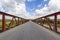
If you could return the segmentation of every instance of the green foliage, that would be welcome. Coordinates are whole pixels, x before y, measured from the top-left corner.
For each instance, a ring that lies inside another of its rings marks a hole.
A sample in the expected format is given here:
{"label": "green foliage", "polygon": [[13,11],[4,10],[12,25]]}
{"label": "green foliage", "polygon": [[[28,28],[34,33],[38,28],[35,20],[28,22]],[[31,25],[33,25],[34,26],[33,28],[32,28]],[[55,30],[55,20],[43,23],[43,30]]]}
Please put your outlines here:
{"label": "green foliage", "polygon": [[[9,24],[11,20],[7,19],[6,22],[6,27],[4,28],[8,28]],[[12,25],[10,26],[11,28],[15,27],[16,23],[15,21],[12,21]],[[0,31],[2,27],[2,20],[0,20]]]}
{"label": "green foliage", "polygon": [[[54,19],[50,19],[48,20],[53,27],[54,25]],[[58,23],[57,25],[60,29],[60,19],[58,19]],[[47,21],[45,20],[41,20],[46,24],[47,24]]]}

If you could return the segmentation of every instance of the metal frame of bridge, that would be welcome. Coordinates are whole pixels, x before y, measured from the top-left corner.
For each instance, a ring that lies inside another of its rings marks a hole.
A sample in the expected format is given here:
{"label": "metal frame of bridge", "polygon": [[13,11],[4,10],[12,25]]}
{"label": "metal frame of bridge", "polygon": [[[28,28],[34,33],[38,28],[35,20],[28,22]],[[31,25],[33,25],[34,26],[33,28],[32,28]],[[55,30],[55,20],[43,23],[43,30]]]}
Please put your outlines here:
{"label": "metal frame of bridge", "polygon": [[[41,17],[34,20],[33,21],[37,23],[40,23],[40,25],[45,26],[42,24],[44,24],[43,20],[42,22],[43,18],[47,21],[48,26],[49,24],[49,29],[54,31],[57,32],[59,31],[57,31],[57,27],[58,21],[57,16],[60,15],[60,12],[57,12],[55,13]],[[2,32],[5,31],[6,24],[6,20],[5,16],[9,16],[12,17],[12,18],[9,24],[8,29],[10,29],[11,24],[12,26],[12,22],[14,19],[16,23],[15,27],[16,26],[20,25],[20,22],[22,24],[28,21],[28,20],[25,19],[20,17],[9,14],[5,13],[0,11],[0,15],[2,15]],[[54,25],[53,30],[49,21],[49,17],[51,17],[54,16]],[[17,17],[18,20],[16,20]]]}
{"label": "metal frame of bridge", "polygon": [[[47,26],[44,26],[44,22],[42,21],[43,19],[44,18],[47,22],[49,26],[49,29],[54,31],[57,32],[58,32],[57,29],[58,20],[57,16],[60,15],[60,12],[58,12],[48,15],[38,18],[34,20],[33,21],[37,23],[41,23],[39,24],[45,27]],[[53,30],[49,21],[49,17],[53,17],[52,16],[54,17],[54,25]]]}
{"label": "metal frame of bridge", "polygon": [[[16,24],[15,26],[17,26],[20,25],[20,22],[22,24],[28,21],[28,20],[25,19],[17,16],[15,16],[10,14],[7,14],[8,13],[2,12],[0,11],[0,15],[2,15],[2,30],[1,31],[3,32],[4,31],[7,29],[5,27],[6,27],[6,19],[5,16],[9,16],[13,18],[11,20],[9,24],[8,29],[10,29],[10,27],[12,25],[12,21],[15,20]],[[18,18],[16,19],[16,18]],[[17,19],[19,19],[17,20]]]}

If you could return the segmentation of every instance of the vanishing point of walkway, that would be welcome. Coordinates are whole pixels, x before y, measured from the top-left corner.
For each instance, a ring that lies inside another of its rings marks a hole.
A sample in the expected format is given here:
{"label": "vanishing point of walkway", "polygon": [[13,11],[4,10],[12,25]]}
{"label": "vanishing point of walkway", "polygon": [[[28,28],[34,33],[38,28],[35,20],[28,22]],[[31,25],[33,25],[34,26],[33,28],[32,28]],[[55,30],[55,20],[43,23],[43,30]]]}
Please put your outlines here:
{"label": "vanishing point of walkway", "polygon": [[28,22],[24,24],[11,29],[12,30],[5,31],[7,32],[0,33],[0,40],[60,40],[60,35],[57,34],[53,32],[48,30],[49,29],[46,29],[43,27],[39,25],[34,23],[31,21]]}

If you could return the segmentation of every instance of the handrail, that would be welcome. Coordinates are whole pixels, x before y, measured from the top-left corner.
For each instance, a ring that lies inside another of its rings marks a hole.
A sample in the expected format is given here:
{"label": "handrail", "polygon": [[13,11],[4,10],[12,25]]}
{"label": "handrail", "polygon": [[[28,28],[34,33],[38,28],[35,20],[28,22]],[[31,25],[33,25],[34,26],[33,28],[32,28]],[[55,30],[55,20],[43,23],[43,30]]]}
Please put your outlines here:
{"label": "handrail", "polygon": [[[19,24],[21,23],[22,24],[28,21],[28,20],[25,19],[17,16],[13,15],[3,12],[0,11],[0,15],[2,15],[2,32],[6,30],[5,28],[6,26],[6,20],[5,16],[9,16],[13,18],[12,19],[10,23],[9,22],[8,30],[12,24],[12,20],[13,22],[15,19],[16,24],[15,26],[21,25]],[[18,19],[17,21],[16,19],[17,17]]]}
{"label": "handrail", "polygon": [[[39,24],[40,22],[40,25],[44,26],[44,22],[42,20],[44,17],[44,20],[48,22],[47,24],[48,24],[50,28],[49,29],[54,30],[52,31],[59,32],[57,30],[58,18],[57,18],[59,14],[60,16],[60,11],[52,14],[51,14],[44,16],[41,17],[34,20],[33,21]],[[49,18],[47,18],[52,16],[54,16],[54,25],[53,29],[51,28],[51,24],[49,22]]]}

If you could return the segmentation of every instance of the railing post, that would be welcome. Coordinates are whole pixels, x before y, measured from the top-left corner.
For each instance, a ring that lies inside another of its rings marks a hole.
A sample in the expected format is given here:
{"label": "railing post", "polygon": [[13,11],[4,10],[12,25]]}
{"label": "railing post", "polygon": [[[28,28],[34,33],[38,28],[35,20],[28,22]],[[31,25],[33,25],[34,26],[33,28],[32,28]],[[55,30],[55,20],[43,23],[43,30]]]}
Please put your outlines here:
{"label": "railing post", "polygon": [[3,13],[2,18],[2,32],[5,31],[6,22],[5,19],[5,15]]}
{"label": "railing post", "polygon": [[21,17],[21,22],[23,25],[23,19]]}
{"label": "railing post", "polygon": [[19,16],[18,18],[18,26],[19,24]]}
{"label": "railing post", "polygon": [[16,17],[14,17],[16,24],[17,27],[18,23]]}
{"label": "railing post", "polygon": [[55,13],[54,18],[54,31],[57,32],[57,15]]}
{"label": "railing post", "polygon": [[42,17],[41,19],[40,22],[41,20],[41,24],[43,27]]}

